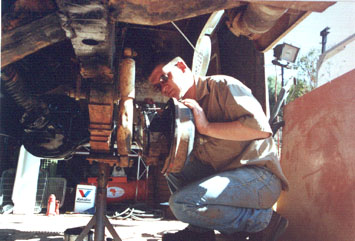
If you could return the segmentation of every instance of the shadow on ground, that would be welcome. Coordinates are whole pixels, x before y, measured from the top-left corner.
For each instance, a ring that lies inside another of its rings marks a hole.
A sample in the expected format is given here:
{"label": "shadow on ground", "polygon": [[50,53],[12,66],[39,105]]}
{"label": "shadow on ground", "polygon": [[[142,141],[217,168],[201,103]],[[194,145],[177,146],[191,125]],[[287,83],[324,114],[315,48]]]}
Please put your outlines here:
{"label": "shadow on ground", "polygon": [[63,235],[63,233],[51,232],[39,232],[33,231],[35,232],[26,231],[22,231],[14,229],[0,229],[0,240],[3,241],[25,240],[29,240],[34,239],[42,241],[62,241],[64,240]]}

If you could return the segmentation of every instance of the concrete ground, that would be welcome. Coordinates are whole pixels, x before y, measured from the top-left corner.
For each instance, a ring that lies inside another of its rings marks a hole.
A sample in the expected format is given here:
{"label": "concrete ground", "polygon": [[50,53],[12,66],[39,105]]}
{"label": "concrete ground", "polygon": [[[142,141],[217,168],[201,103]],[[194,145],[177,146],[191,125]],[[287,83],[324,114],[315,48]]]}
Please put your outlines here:
{"label": "concrete ground", "polygon": [[[87,225],[93,215],[73,214],[62,214],[55,216],[45,216],[45,214],[24,215],[8,214],[0,215],[0,240],[3,241],[23,240],[30,241],[64,241],[64,231],[69,228],[73,228]],[[131,220],[133,219],[119,220],[111,218],[109,220],[122,240],[135,241],[156,241],[161,240],[162,234],[165,232],[173,232],[185,228],[187,224],[174,220],[154,220],[150,219],[140,220]],[[106,230],[107,237],[111,237],[110,233]]]}
{"label": "concrete ground", "polygon": [[[62,214],[55,216],[47,216],[43,214],[23,215],[13,214],[2,214],[0,217],[0,241],[64,241],[64,231],[70,228],[82,227],[86,226],[93,215],[75,214]],[[162,235],[167,232],[175,232],[184,228],[188,225],[179,221],[173,220],[155,220],[151,219],[139,220],[131,220],[133,219],[118,220],[110,217],[110,221],[120,238],[124,241],[156,241],[161,240]],[[217,241],[226,241],[230,240],[221,237],[217,231]],[[105,233],[106,237],[112,237],[107,228]]]}
{"label": "concrete ground", "polygon": [[[64,231],[70,228],[81,227],[85,227],[92,217],[92,215],[76,214],[62,214],[55,216],[47,216],[43,214],[23,215],[13,214],[2,214],[0,217],[0,241],[64,241]],[[173,220],[154,220],[149,218],[142,220],[135,220],[131,219],[119,220],[113,218],[108,218],[122,241],[159,241],[164,233],[169,232],[174,232],[185,228],[187,225],[179,221]],[[226,241],[228,240],[222,237],[217,232],[217,241]],[[107,228],[105,233],[106,237],[112,237]]]}

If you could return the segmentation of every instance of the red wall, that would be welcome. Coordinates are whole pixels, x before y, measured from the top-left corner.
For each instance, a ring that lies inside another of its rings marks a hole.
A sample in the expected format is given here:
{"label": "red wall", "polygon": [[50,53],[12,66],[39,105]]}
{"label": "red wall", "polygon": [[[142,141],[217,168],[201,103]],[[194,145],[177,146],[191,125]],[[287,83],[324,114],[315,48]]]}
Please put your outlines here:
{"label": "red wall", "polygon": [[346,241],[355,240],[355,70],[354,70],[326,84],[285,106],[284,112],[285,126],[283,130],[283,143],[281,157],[281,164],[290,184],[290,191],[282,194],[277,207],[278,212],[289,219],[289,227],[281,240],[286,241]]}

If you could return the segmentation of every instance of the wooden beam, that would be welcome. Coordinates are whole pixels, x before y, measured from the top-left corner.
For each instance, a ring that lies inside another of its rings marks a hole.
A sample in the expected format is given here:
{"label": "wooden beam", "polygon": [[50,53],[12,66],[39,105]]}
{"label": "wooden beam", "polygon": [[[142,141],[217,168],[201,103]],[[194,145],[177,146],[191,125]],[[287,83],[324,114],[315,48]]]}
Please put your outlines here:
{"label": "wooden beam", "polygon": [[28,24],[17,28],[3,34],[1,46],[1,67],[3,67],[19,60],[41,49],[58,42],[62,41],[66,39],[66,35],[64,30],[62,29],[59,17],[55,13],[47,16],[38,20],[32,22]]}

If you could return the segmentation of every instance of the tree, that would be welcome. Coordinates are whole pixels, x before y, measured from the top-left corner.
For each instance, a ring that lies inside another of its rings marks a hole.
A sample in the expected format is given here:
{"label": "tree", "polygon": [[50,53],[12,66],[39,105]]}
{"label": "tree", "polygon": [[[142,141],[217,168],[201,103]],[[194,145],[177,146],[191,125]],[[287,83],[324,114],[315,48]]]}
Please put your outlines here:
{"label": "tree", "polygon": [[298,82],[302,83],[302,85],[308,84],[310,88],[310,90],[312,90],[318,87],[317,72],[317,64],[320,54],[321,54],[319,50],[313,48],[306,54],[302,56],[296,61],[295,68],[297,68],[298,72],[297,77]]}
{"label": "tree", "polygon": [[[308,53],[300,57],[292,68],[297,70],[297,76],[293,79],[294,84],[291,88],[289,92],[288,96],[286,100],[286,104],[294,100],[299,97],[300,97],[314,89],[318,87],[317,78],[317,65],[318,59],[320,55],[320,51],[316,49],[311,49]],[[269,76],[267,80],[268,80],[269,97],[270,109],[272,110],[275,103],[275,88],[276,76]],[[281,88],[280,83],[278,83],[276,93],[280,93],[279,92]]]}
{"label": "tree", "polygon": [[276,93],[279,93],[281,88],[281,84],[279,82],[276,86],[276,76],[269,76],[267,79],[269,94],[269,100],[270,110],[272,110],[276,103],[275,98],[275,88],[277,85]]}
{"label": "tree", "polygon": [[[286,99],[286,103],[283,104],[285,104],[289,103],[309,92],[311,91],[311,89],[310,85],[308,85],[306,81],[302,79],[298,79],[294,78],[293,82],[295,82],[290,89],[289,93]],[[272,111],[276,103],[275,94],[275,87],[277,88],[276,90],[277,96],[280,92],[281,88],[281,83],[277,83],[277,86],[276,83],[276,76],[269,76],[268,79],[269,100],[270,110]],[[282,116],[282,109],[278,115]]]}
{"label": "tree", "polygon": [[[318,86],[317,79],[317,63],[320,53],[320,52],[315,49],[311,49],[307,54],[299,58],[293,67],[295,69],[297,69],[297,76],[287,81],[293,81],[293,84],[289,91],[286,99],[284,105],[300,97],[314,89]],[[267,80],[268,82],[269,98],[270,110],[273,111],[275,104],[276,106],[275,93],[279,95],[281,88],[281,83],[276,83],[277,79],[276,76],[268,76]],[[278,129],[283,126],[283,108],[281,108],[278,114],[278,118],[274,119],[271,125],[273,131],[276,135]],[[282,140],[279,135],[277,140],[281,147]]]}
{"label": "tree", "polygon": [[298,98],[311,91],[311,86],[307,84],[305,80],[301,79],[296,79],[295,78],[296,82],[292,87],[291,86],[290,93],[287,98],[286,103],[287,103],[291,102],[297,98]]}

